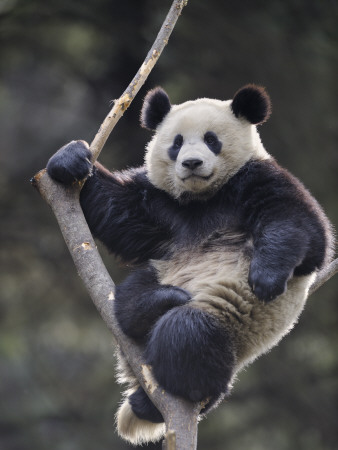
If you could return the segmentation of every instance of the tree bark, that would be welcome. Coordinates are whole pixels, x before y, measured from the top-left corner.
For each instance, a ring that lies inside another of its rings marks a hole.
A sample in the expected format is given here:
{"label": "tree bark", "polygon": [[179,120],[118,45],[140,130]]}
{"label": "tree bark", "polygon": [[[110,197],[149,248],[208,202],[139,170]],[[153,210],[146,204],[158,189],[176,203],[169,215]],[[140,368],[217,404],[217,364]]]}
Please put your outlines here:
{"label": "tree bark", "polygon": [[316,278],[311,286],[309,290],[309,296],[313,293],[327,281],[335,274],[338,272],[338,258],[334,260],[333,260],[330,264],[319,272]]}

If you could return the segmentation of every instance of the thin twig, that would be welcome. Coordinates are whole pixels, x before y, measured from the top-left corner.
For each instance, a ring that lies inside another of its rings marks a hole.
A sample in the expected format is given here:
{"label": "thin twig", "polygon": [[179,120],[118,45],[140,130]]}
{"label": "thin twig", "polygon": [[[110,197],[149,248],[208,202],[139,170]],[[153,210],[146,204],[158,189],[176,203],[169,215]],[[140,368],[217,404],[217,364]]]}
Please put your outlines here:
{"label": "thin twig", "polygon": [[105,143],[111,132],[117,123],[131,103],[142,86],[159,58],[168,41],[176,22],[182,11],[183,7],[187,5],[188,0],[175,0],[172,5],[155,41],[143,63],[133,79],[119,99],[115,101],[113,107],[103,122],[98,132],[90,145],[90,149],[93,155],[92,159],[93,163],[98,157]]}

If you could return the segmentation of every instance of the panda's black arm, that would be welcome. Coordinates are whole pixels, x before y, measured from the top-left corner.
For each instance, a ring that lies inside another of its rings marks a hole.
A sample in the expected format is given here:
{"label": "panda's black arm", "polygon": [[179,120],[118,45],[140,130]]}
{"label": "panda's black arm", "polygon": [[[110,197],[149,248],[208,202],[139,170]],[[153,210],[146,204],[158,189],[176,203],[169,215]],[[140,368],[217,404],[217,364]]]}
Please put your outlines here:
{"label": "panda's black arm", "polygon": [[164,199],[165,194],[155,188],[148,180],[145,168],[132,169],[121,172],[111,173],[97,162],[93,168],[90,160],[92,156],[87,143],[79,140],[68,143],[54,154],[48,162],[47,167],[48,174],[55,180],[65,185],[70,185],[75,181],[88,177],[81,192],[80,201],[87,221],[93,235],[102,241],[109,250],[121,257],[124,261],[140,263],[149,259],[160,257],[170,237],[169,229],[164,220],[159,217],[159,212],[164,212],[163,204],[167,204],[168,200]]}
{"label": "panda's black arm", "polygon": [[304,275],[309,274],[322,266],[326,256],[328,239],[328,221],[316,201],[296,178],[280,167],[273,161],[252,164],[246,174],[246,182],[242,184],[241,195],[241,203],[243,207],[243,215],[249,232],[252,236],[254,245],[249,275],[249,283],[257,296],[261,299],[267,301],[272,300],[285,291],[288,279],[294,275]]}
{"label": "panda's black arm", "polygon": [[95,163],[92,174],[85,183],[81,191],[80,202],[89,227],[94,236],[103,242],[106,247],[125,261],[130,262],[141,263],[151,258],[159,257],[170,237],[169,232],[159,221],[156,215],[157,203],[161,203],[155,190],[148,180],[144,168],[130,169],[120,172],[111,173],[99,163]]}
{"label": "panda's black arm", "polygon": [[255,293],[261,300],[268,301],[272,300],[285,291],[287,282],[294,273],[297,266],[301,266],[308,252],[310,239],[307,230],[303,227],[297,225],[295,221],[291,220],[274,219],[269,223],[261,224],[253,229],[253,242],[254,246],[249,275],[249,283]]}

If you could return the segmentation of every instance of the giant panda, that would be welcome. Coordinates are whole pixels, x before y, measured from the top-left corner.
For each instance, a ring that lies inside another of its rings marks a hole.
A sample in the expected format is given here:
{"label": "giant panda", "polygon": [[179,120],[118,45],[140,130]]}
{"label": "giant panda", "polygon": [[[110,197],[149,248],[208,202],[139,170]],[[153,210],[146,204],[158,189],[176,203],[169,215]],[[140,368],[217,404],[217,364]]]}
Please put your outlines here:
{"label": "giant panda", "polygon": [[[215,406],[229,393],[235,376],[242,368],[277,344],[282,337],[290,331],[299,317],[316,274],[331,258],[333,246],[331,226],[320,206],[298,179],[281,167],[262,145],[256,126],[268,120],[271,109],[270,98],[263,87],[248,85],[238,91],[231,100],[225,101],[203,98],[172,106],[165,91],[159,87],[150,91],[145,98],[141,114],[141,125],[155,132],[146,149],[145,164],[141,167],[111,173],[98,163],[91,165],[88,145],[83,141],[74,141],[59,150],[48,162],[47,171],[52,178],[67,185],[86,177],[80,199],[83,211],[93,235],[104,243],[110,251],[135,268],[116,290],[115,314],[125,334],[144,345],[146,362],[151,365],[157,382],[169,392],[194,402],[203,402],[202,415]],[[164,432],[163,416],[151,402],[131,372],[122,354],[120,354],[120,382],[129,382],[129,388],[117,415],[118,430],[121,436],[134,444],[161,439]]]}

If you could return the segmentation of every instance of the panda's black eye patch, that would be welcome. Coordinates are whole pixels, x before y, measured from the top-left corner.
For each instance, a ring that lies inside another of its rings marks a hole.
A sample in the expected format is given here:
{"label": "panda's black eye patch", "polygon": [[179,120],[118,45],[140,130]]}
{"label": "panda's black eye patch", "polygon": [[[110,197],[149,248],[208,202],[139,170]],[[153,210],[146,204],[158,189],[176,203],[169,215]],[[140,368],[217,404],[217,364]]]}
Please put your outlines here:
{"label": "panda's black eye patch", "polygon": [[175,136],[172,146],[169,148],[168,153],[169,156],[171,160],[175,161],[177,158],[177,156],[183,144],[183,136],[180,134],[179,134]]}
{"label": "panda's black eye patch", "polygon": [[222,143],[219,140],[217,136],[214,132],[209,131],[205,133],[204,137],[204,141],[205,143],[212,152],[216,154],[216,155],[220,153],[222,147]]}

